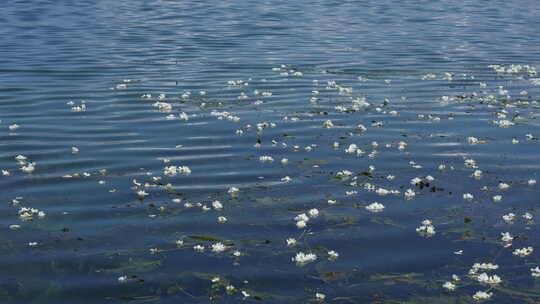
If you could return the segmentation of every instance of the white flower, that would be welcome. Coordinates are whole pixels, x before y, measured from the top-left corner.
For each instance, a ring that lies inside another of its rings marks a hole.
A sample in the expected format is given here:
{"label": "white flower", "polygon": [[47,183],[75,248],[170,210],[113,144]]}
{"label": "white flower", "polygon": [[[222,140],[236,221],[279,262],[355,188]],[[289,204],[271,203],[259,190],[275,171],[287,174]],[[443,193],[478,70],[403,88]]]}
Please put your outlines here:
{"label": "white flower", "polygon": [[511,223],[515,221],[515,219],[516,215],[513,213],[509,213],[507,214],[502,216],[503,220],[507,223]]}
{"label": "white flower", "polygon": [[456,289],[456,285],[449,281],[445,282],[442,286],[444,288],[450,291],[452,291]]}
{"label": "white flower", "polygon": [[184,243],[184,241],[182,240],[176,240],[175,243],[177,246],[182,246]]}
{"label": "white flower", "polygon": [[473,145],[479,143],[479,140],[475,137],[468,137],[467,140],[469,144]]}
{"label": "white flower", "polygon": [[9,130],[13,130],[11,131],[18,129],[20,126],[16,124],[13,124],[8,126]]}
{"label": "white flower", "polygon": [[127,281],[128,277],[126,276],[121,276],[118,278],[118,282],[123,283],[125,283]]}
{"label": "white flower", "polygon": [[468,200],[469,200],[469,201],[473,199],[474,197],[473,195],[469,193],[465,193],[464,195],[463,193],[463,199]]}
{"label": "white flower", "polygon": [[529,186],[535,185],[537,182],[535,179],[529,179],[527,183]]}
{"label": "white flower", "polygon": [[510,186],[510,185],[506,183],[499,183],[498,188],[501,190],[505,190],[511,187]]}
{"label": "white flower", "polygon": [[321,293],[316,293],[315,295],[316,299],[320,301],[324,301],[324,300],[326,297],[326,295]]}
{"label": "white flower", "polygon": [[259,156],[259,161],[262,162],[272,162],[275,160],[270,156],[261,156],[260,158]]}
{"label": "white flower", "polygon": [[314,208],[312,210],[311,208],[308,212],[309,216],[313,217],[317,217],[319,214],[319,213],[318,209]]}
{"label": "white flower", "polygon": [[330,205],[333,205],[337,203],[337,201],[335,200],[330,200],[330,199],[326,202]]}
{"label": "white flower", "polygon": [[526,213],[522,215],[522,219],[523,218],[527,220],[532,220],[533,216],[533,215],[528,212],[526,212]]}
{"label": "white flower", "polygon": [[193,248],[194,250],[200,252],[204,251],[205,247],[201,245],[195,245]]}
{"label": "white flower", "polygon": [[144,197],[149,195],[149,193],[147,193],[147,192],[143,190],[139,190],[137,193],[138,196],[142,198],[144,198]]}
{"label": "white flower", "polygon": [[309,221],[309,217],[304,213],[297,215],[294,219],[294,220],[299,221],[305,221],[305,222]]}
{"label": "white flower", "polygon": [[404,194],[405,198],[407,199],[411,199],[415,197],[416,193],[411,189],[407,189]]}
{"label": "white flower", "polygon": [[221,210],[223,209],[223,205],[219,202],[221,201],[216,200],[212,202],[212,205],[215,210]]}
{"label": "white flower", "polygon": [[327,259],[332,260],[333,260],[337,259],[339,255],[336,251],[332,250],[328,252],[329,258]]}
{"label": "white flower", "polygon": [[30,242],[27,244],[31,247],[37,246],[39,244],[36,242]]}
{"label": "white flower", "polygon": [[415,185],[419,184],[423,181],[421,180],[423,179],[416,177],[412,179],[411,178],[410,184]]}
{"label": "white flower", "polygon": [[32,173],[35,169],[35,163],[29,163],[25,166],[22,166],[21,169],[23,172],[28,173]]}
{"label": "white flower", "polygon": [[495,275],[490,276],[486,273],[483,273],[479,275],[478,274],[477,279],[480,283],[489,284],[495,285],[501,283],[502,280],[501,280],[499,276]]}
{"label": "white flower", "polygon": [[323,123],[323,127],[326,128],[330,128],[334,127],[334,126],[331,120],[327,120]]}
{"label": "white flower", "polygon": [[304,221],[298,221],[296,224],[296,226],[300,229],[305,228],[306,226],[306,222]]}
{"label": "white flower", "polygon": [[478,301],[482,300],[486,300],[490,298],[494,294],[490,292],[489,293],[484,291],[478,291],[472,296],[474,300]]}
{"label": "white flower", "polygon": [[468,167],[473,168],[477,168],[477,164],[476,164],[475,160],[471,159],[466,159],[464,162],[465,166]]}
{"label": "white flower", "polygon": [[530,269],[531,273],[532,276],[535,277],[540,277],[540,268],[537,266],[536,268],[532,268]]}
{"label": "white flower", "polygon": [[250,294],[245,291],[243,291],[241,292],[244,297],[245,298],[246,298],[250,296]]}
{"label": "white flower", "polygon": [[504,242],[511,242],[513,240],[513,236],[508,232],[503,232],[505,233],[501,233],[501,240]]}
{"label": "white flower", "polygon": [[383,188],[380,188],[376,190],[376,193],[380,195],[380,196],[384,196],[390,193],[391,192]]}
{"label": "white flower", "polygon": [[496,196],[492,196],[494,197],[492,198],[494,202],[500,202],[502,199],[502,195],[494,195]]}
{"label": "white flower", "polygon": [[228,189],[228,193],[231,194],[237,194],[239,191],[239,189],[235,187],[231,187]]}
{"label": "white flower", "polygon": [[288,176],[286,176],[280,179],[282,180],[280,181],[285,182],[290,182],[292,179]]}
{"label": "white flower", "polygon": [[480,170],[475,170],[473,174],[473,177],[477,178],[481,178],[482,177],[482,173],[484,173]]}
{"label": "white flower", "polygon": [[282,160],[281,158],[281,164],[284,165],[288,164],[288,159],[287,158],[283,158]]}
{"label": "white flower", "polygon": [[513,251],[513,255],[515,255],[521,257],[525,257],[531,254],[534,250],[532,247],[524,247],[526,248],[516,249]]}
{"label": "white flower", "polygon": [[430,220],[427,219],[422,221],[422,225],[420,227],[416,228],[416,232],[421,235],[426,237],[430,237],[434,235],[436,233],[435,229]]}
{"label": "white flower", "polygon": [[12,174],[7,170],[2,170],[2,175],[5,176],[9,176]]}
{"label": "white flower", "polygon": [[223,223],[227,222],[227,218],[223,216],[219,216],[217,220],[219,223]]}
{"label": "white flower", "polygon": [[454,281],[460,281],[459,275],[458,277],[455,273],[454,275],[453,273],[452,278]]}
{"label": "white flower", "polygon": [[317,256],[315,254],[311,253],[298,252],[295,257],[292,258],[292,262],[293,261],[300,265],[315,261],[317,258]]}
{"label": "white flower", "polygon": [[78,153],[80,151],[77,147],[73,146],[71,150],[72,150],[72,153]]}
{"label": "white flower", "polygon": [[296,245],[297,244],[297,240],[293,238],[287,238],[286,240],[287,246],[291,247]]}
{"label": "white flower", "polygon": [[384,210],[385,206],[382,204],[375,202],[365,207],[366,209],[367,210],[373,212],[380,212]]}
{"label": "white flower", "polygon": [[217,242],[219,243],[212,244],[212,251],[218,253],[223,252],[226,248],[221,242]]}

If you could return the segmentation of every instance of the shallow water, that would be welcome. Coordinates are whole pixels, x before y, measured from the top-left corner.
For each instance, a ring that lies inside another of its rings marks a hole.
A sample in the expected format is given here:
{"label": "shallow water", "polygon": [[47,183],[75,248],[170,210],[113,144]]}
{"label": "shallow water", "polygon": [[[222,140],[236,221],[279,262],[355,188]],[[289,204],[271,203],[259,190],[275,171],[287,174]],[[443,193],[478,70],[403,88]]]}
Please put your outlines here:
{"label": "shallow water", "polygon": [[[316,293],[323,293],[331,303],[470,303],[478,290],[493,292],[492,303],[533,303],[540,300],[540,285],[529,270],[539,265],[537,216],[539,186],[528,182],[538,176],[539,87],[534,70],[540,63],[538,4],[534,1],[436,1],[298,2],[93,1],[7,1],[0,13],[0,169],[7,170],[1,178],[0,300],[4,303],[177,303],[236,302],[293,303],[317,302]],[[497,263],[501,283],[490,287],[468,273],[473,263]],[[295,217],[315,207],[320,213],[299,230]],[[436,233],[428,238],[415,232],[425,218],[432,220]],[[301,266],[291,260],[299,251],[318,255],[315,261]],[[46,214],[25,220],[18,215],[22,207],[37,208]],[[189,166],[191,174],[165,175],[165,166]],[[462,278],[451,293],[441,286],[454,274]],[[515,238],[512,247],[504,248],[500,233],[509,231]],[[530,246],[537,250],[525,258],[514,255],[512,250]],[[386,206],[382,212],[371,212],[364,208],[375,201]],[[344,151],[353,143],[366,153],[359,156]],[[226,246],[225,252],[212,252],[211,245],[220,242]],[[517,220],[507,224],[501,217],[512,211]],[[352,111],[353,100],[364,99],[368,103]],[[400,192],[382,196],[373,190],[381,188]],[[515,124],[502,128],[493,122],[504,119]],[[475,159],[478,168],[466,167],[464,159]],[[336,177],[341,170],[352,171],[351,178]],[[170,104],[171,110],[158,109],[156,101]],[[410,200],[403,195],[408,188],[417,194]],[[221,211],[211,207],[216,199],[224,206]],[[287,246],[286,238],[296,238],[297,246]],[[272,156],[274,162],[260,162],[260,156]],[[475,169],[484,172],[480,178],[471,177]],[[330,250],[340,253],[337,259],[329,259]],[[240,189],[234,196],[227,192],[232,186]],[[193,249],[194,245],[206,246],[203,253]],[[21,171],[34,161],[35,170]],[[499,183],[508,183],[508,190],[498,189]],[[422,183],[410,184],[414,177],[422,178]],[[473,200],[462,199],[465,193],[472,193]],[[493,202],[494,195],[502,195],[501,202]],[[469,144],[471,135],[481,142]],[[28,158],[17,163],[17,154]],[[323,128],[328,119],[334,127]],[[528,211],[533,219],[521,217]],[[188,120],[178,117],[184,111]]]}

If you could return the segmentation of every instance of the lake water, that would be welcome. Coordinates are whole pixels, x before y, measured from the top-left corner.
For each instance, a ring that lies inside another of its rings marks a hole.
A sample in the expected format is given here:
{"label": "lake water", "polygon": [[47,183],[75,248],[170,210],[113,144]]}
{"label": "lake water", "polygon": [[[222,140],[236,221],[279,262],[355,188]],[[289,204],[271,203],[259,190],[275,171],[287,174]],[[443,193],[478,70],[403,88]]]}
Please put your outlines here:
{"label": "lake water", "polygon": [[496,303],[539,303],[540,293],[540,260],[536,219],[539,213],[538,159],[540,69],[540,7],[536,1],[158,1],[23,1],[5,0],[0,11],[0,200],[0,302],[5,303],[389,303],[470,303],[484,300]]}

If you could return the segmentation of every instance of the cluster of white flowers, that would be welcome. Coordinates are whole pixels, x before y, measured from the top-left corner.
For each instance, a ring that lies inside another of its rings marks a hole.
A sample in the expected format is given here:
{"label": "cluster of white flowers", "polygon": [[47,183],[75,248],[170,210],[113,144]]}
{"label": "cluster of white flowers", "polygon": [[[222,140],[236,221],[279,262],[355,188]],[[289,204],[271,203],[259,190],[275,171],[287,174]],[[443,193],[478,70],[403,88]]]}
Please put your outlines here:
{"label": "cluster of white flowers", "polygon": [[493,275],[489,276],[488,274],[484,272],[476,277],[476,278],[480,283],[494,285],[501,283],[502,281],[499,276],[495,275]]}
{"label": "cluster of white flowers", "polygon": [[42,218],[46,216],[45,212],[39,210],[34,208],[22,207],[21,207],[18,212],[20,219],[27,221],[33,220],[33,219],[36,215],[38,218]]}
{"label": "cluster of white flowers", "polygon": [[515,249],[512,254],[520,257],[525,257],[529,255],[534,251],[533,247],[525,247],[520,249]]}
{"label": "cluster of white flowers", "polygon": [[427,219],[422,221],[422,225],[417,228],[416,227],[416,232],[421,235],[423,236],[430,237],[436,234],[435,228],[430,220]]}
{"label": "cluster of white flowers", "polygon": [[164,168],[164,174],[168,176],[175,176],[178,174],[188,175],[192,172],[190,168],[186,166],[169,166]]}
{"label": "cluster of white flowers", "polygon": [[212,245],[212,251],[218,253],[223,252],[226,248],[224,244],[220,242],[213,244]]}
{"label": "cluster of white flowers", "polygon": [[292,259],[292,261],[296,262],[297,264],[302,265],[315,261],[317,258],[317,257],[314,253],[310,253],[298,252]]}

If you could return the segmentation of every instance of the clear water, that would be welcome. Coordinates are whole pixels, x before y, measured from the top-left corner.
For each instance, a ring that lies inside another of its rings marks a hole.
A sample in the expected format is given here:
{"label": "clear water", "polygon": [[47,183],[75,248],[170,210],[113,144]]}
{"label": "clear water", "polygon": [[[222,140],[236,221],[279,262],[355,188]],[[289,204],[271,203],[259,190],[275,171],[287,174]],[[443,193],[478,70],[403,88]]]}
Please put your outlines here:
{"label": "clear water", "polygon": [[[527,182],[538,177],[538,87],[532,70],[540,65],[539,7],[536,1],[207,1],[6,1],[0,5],[0,168],[10,173],[1,176],[0,233],[0,298],[2,303],[192,303],[223,302],[305,303],[317,301],[316,293],[325,294],[328,303],[470,303],[478,290],[493,292],[492,303],[533,303],[540,300],[540,285],[529,269],[540,265],[537,244],[538,187]],[[503,282],[491,287],[466,274],[475,262],[499,264],[499,269],[487,273],[500,275]],[[316,207],[320,214],[308,221],[304,229],[297,228],[294,217]],[[47,215],[24,221],[19,215],[20,207],[38,208]],[[301,266],[290,260],[299,252],[317,254],[317,260]],[[165,166],[189,166],[191,175],[165,176]],[[430,218],[437,233],[425,238],[414,230]],[[370,106],[344,113],[335,106],[352,107],[351,100],[364,97]],[[489,65],[526,64],[530,66],[501,74]],[[455,291],[449,292],[441,286],[455,274],[461,276]],[[366,183],[401,193],[382,196],[366,188]],[[505,248],[499,233],[508,231],[514,236],[513,247]],[[514,255],[512,250],[532,246],[536,251],[524,258]],[[241,119],[237,122],[212,116],[212,111],[227,112]],[[353,143],[367,153],[360,156],[344,152]],[[375,201],[386,207],[376,214],[364,208]],[[223,253],[211,252],[211,245],[221,241],[227,247]],[[492,123],[505,118],[516,125],[504,129]],[[158,101],[173,105],[169,113],[152,106]],[[344,180],[335,177],[340,170],[350,170],[355,175]],[[501,216],[510,212],[517,214],[513,224],[504,223]],[[29,174],[20,169],[35,161],[35,170]],[[407,201],[403,194],[410,187],[417,195]],[[478,169],[465,166],[464,159],[475,159]],[[276,123],[257,133],[257,123]],[[214,199],[223,203],[223,211],[211,208]],[[237,196],[226,193],[231,186],[241,189]],[[287,246],[286,238],[297,238],[297,246]],[[328,259],[330,249],[340,254],[337,260]],[[470,135],[479,138],[480,144],[468,144]],[[470,177],[475,170],[483,170],[482,178]],[[508,190],[497,189],[501,181],[510,185]],[[322,128],[327,119],[333,121],[333,128]],[[415,177],[423,178],[423,184],[410,184]],[[470,202],[462,197],[466,192],[475,196]],[[194,251],[194,245],[206,246],[204,252]],[[249,85],[227,85],[240,79]],[[534,217],[530,221],[521,217],[526,211]],[[362,124],[369,130],[360,133],[356,125]],[[274,162],[258,161],[267,154]],[[149,194],[142,199],[136,192],[143,190]],[[402,151],[398,149],[401,140],[408,144]],[[16,155],[28,157],[19,165]],[[502,195],[501,202],[493,202],[494,195]],[[218,223],[219,215],[227,218],[227,223]],[[84,103],[85,111],[71,109]],[[177,118],[184,111],[189,120]],[[199,203],[212,209],[205,212]]]}

